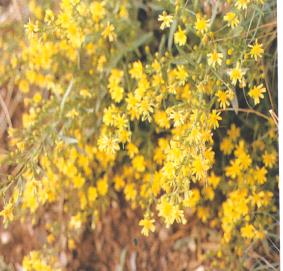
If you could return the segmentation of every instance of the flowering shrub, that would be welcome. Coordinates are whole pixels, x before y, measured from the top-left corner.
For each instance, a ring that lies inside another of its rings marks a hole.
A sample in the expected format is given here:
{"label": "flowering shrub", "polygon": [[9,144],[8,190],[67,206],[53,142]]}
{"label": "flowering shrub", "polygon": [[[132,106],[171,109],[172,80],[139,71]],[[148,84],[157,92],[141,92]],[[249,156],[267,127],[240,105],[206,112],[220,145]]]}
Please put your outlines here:
{"label": "flowering shrub", "polygon": [[[16,219],[37,221],[43,219],[49,234],[42,251],[33,251],[23,259],[24,270],[59,270],[63,268],[56,259],[58,252],[68,248],[73,249],[82,229],[90,223],[93,229],[113,199],[123,196],[129,204],[129,208],[142,209],[143,215],[140,219],[141,233],[147,236],[156,231],[156,222],[168,227],[175,223],[189,223],[187,213],[189,209],[198,220],[209,228],[218,228],[223,236],[216,257],[223,258],[210,264],[221,270],[230,259],[225,257],[229,251],[240,256],[246,247],[265,239],[272,221],[277,215],[277,189],[278,185],[276,95],[276,84],[270,80],[274,69],[272,62],[276,56],[274,41],[276,37],[274,19],[275,1],[253,0],[199,1],[150,1],[145,4],[135,0],[99,1],[77,0],[61,0],[59,9],[52,1],[30,1],[30,19],[25,25],[25,37],[20,36],[12,57],[9,52],[1,61],[1,83],[12,82],[23,95],[26,111],[22,119],[23,128],[17,129],[9,128],[10,152],[2,160],[2,164],[9,165],[12,173],[1,182],[5,205],[1,213],[5,225]],[[63,233],[66,238],[64,243],[59,237]],[[1,37],[3,45],[10,42]],[[45,217],[47,211],[51,216]]]}

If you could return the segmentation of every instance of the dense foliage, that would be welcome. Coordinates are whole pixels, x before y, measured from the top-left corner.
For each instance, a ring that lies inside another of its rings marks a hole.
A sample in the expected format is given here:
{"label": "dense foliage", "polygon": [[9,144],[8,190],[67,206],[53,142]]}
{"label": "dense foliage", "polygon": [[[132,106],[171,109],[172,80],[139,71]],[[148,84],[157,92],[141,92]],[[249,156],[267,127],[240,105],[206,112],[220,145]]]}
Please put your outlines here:
{"label": "dense foliage", "polygon": [[190,223],[187,213],[194,213],[191,217],[211,228],[218,228],[222,236],[217,253],[209,256],[211,269],[222,270],[241,270],[245,264],[245,249],[250,246],[260,246],[275,234],[278,209],[277,121],[276,48],[276,2],[265,0],[187,1],[183,0],[165,1],[106,0],[102,1],[74,0],[62,0],[60,4],[48,1],[29,1],[30,19],[25,25],[25,35],[18,32],[14,41],[7,35],[1,37],[0,85],[13,84],[22,94],[26,110],[19,129],[9,128],[10,151],[2,160],[2,165],[9,165],[10,175],[1,177],[5,205],[1,215],[6,226],[15,219],[38,221],[43,220],[49,233],[42,250],[32,252],[23,259],[24,270],[62,270],[58,256],[60,251],[75,247],[83,228],[91,226],[94,231],[97,222],[104,214],[111,201],[124,197],[128,203],[128,207],[142,210],[144,216],[140,218],[141,233],[147,236],[154,233],[160,226],[169,227],[176,223]]}

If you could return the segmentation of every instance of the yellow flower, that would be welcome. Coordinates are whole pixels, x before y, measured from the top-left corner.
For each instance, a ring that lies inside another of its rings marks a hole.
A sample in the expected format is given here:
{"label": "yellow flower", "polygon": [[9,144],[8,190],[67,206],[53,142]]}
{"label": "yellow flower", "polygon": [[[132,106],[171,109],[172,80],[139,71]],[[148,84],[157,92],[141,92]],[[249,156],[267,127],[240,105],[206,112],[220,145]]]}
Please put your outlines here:
{"label": "yellow flower", "polygon": [[137,192],[133,183],[129,183],[131,184],[127,184],[125,187],[124,192],[126,200],[134,200],[136,198]]}
{"label": "yellow flower", "polygon": [[178,26],[178,30],[174,35],[174,40],[177,45],[181,46],[185,45],[187,40],[186,33],[184,30],[182,30],[180,26]]}
{"label": "yellow flower", "polygon": [[123,99],[124,89],[120,86],[116,86],[112,88],[111,89],[110,91],[111,97],[114,101],[118,103]]}
{"label": "yellow flower", "polygon": [[261,85],[255,86],[251,89],[250,90],[248,94],[251,98],[253,98],[255,105],[259,103],[261,98],[262,100],[264,97],[263,93],[267,92],[266,91],[266,90],[263,86],[263,84],[259,84]]}
{"label": "yellow flower", "polygon": [[253,173],[254,173],[253,175],[255,179],[259,184],[263,184],[266,183],[267,179],[266,174],[267,174],[267,170],[263,167],[261,168],[257,168],[256,171],[255,169]]}
{"label": "yellow flower", "polygon": [[272,151],[273,152],[268,152],[266,150],[263,156],[263,161],[265,166],[269,168],[271,168],[275,165],[277,160],[277,156],[276,152]]}
{"label": "yellow flower", "polygon": [[223,54],[222,53],[218,53],[215,51],[213,52],[208,54],[207,56],[208,60],[208,64],[213,67],[215,67],[216,64],[221,65],[222,63]]}
{"label": "yellow flower", "polygon": [[4,220],[4,224],[8,222],[13,220],[14,217],[13,212],[13,205],[11,202],[5,205],[3,210],[0,212],[0,216],[2,216]]}
{"label": "yellow flower", "polygon": [[73,239],[69,239],[68,242],[68,248],[71,250],[75,249],[76,245],[75,246],[75,241]]}
{"label": "yellow flower", "polygon": [[181,86],[182,84],[182,87],[185,83],[188,77],[188,74],[186,70],[184,65],[179,65],[178,64],[177,69],[174,70],[175,75]]}
{"label": "yellow flower", "polygon": [[240,162],[238,160],[234,160],[230,162],[230,166],[227,166],[225,170],[225,173],[227,177],[232,177],[230,178],[235,179],[238,175],[239,177],[241,173],[241,169]]}
{"label": "yellow flower", "polygon": [[243,238],[250,239],[254,238],[255,236],[256,231],[253,225],[249,224],[246,225],[242,227],[241,228],[241,235]]}
{"label": "yellow flower", "polygon": [[28,93],[29,91],[29,82],[27,80],[23,79],[21,79],[19,83],[19,90],[24,93]]}
{"label": "yellow flower", "polygon": [[32,23],[30,19],[29,20],[29,21],[24,27],[26,31],[28,36],[30,37],[34,37],[32,36],[39,31],[39,28],[37,23],[35,24]]}
{"label": "yellow flower", "polygon": [[250,155],[244,152],[239,155],[237,161],[238,159],[240,166],[241,164],[242,169],[244,170],[248,169],[251,164],[252,161]]}
{"label": "yellow flower", "polygon": [[99,195],[104,196],[107,194],[108,190],[108,181],[107,176],[104,176],[104,177],[98,180],[97,183],[97,190]]}
{"label": "yellow flower", "polygon": [[114,101],[118,103],[122,100],[124,92],[124,90],[120,85],[122,81],[124,73],[121,70],[117,69],[112,69],[111,74],[108,81],[108,87],[111,97]]}
{"label": "yellow flower", "polygon": [[105,56],[106,55],[103,55],[99,57],[97,65],[97,70],[100,72],[102,72],[104,68],[104,64],[105,64],[107,60]]}
{"label": "yellow flower", "polygon": [[200,179],[204,178],[209,168],[207,161],[199,155],[194,160],[192,164],[192,173],[195,174],[196,178],[200,180]]}
{"label": "yellow flower", "polygon": [[169,28],[171,24],[173,21],[173,17],[172,15],[168,15],[166,11],[163,11],[162,15],[160,15],[159,14],[158,21],[162,22],[160,28],[162,30],[166,29],[164,28]]}
{"label": "yellow flower", "polygon": [[89,90],[85,89],[81,89],[80,91],[80,95],[85,98],[90,98],[91,96],[91,92],[90,94]]}
{"label": "yellow flower", "polygon": [[54,243],[55,239],[55,236],[53,234],[49,234],[47,237],[47,242],[50,244]]}
{"label": "yellow flower", "polygon": [[46,24],[49,25],[53,22],[55,17],[53,11],[49,9],[47,9],[45,13],[44,22],[48,23]]}
{"label": "yellow flower", "polygon": [[157,206],[158,214],[159,217],[160,215],[163,219],[164,217],[165,223],[167,228],[174,223],[176,216],[176,211],[178,208],[179,207],[175,206],[163,196],[161,199],[161,200]]}
{"label": "yellow flower", "polygon": [[85,181],[85,179],[80,175],[78,175],[73,178],[73,183],[75,188],[80,188],[84,185]]}
{"label": "yellow flower", "polygon": [[129,157],[132,158],[138,153],[138,149],[136,145],[132,143],[128,143],[127,145],[127,149]]}
{"label": "yellow flower", "polygon": [[197,215],[201,220],[204,224],[208,219],[210,214],[209,213],[209,209],[206,207],[204,207],[200,206],[197,210]]}
{"label": "yellow flower", "polygon": [[108,126],[114,125],[115,121],[115,116],[118,112],[117,108],[113,104],[109,107],[104,109],[103,118],[103,123]]}
{"label": "yellow flower", "polygon": [[154,196],[157,196],[160,192],[163,181],[162,180],[162,173],[159,171],[155,171],[157,172],[154,172],[152,184],[151,189]]}
{"label": "yellow flower", "polygon": [[250,0],[236,0],[236,3],[235,4],[238,9],[247,9],[248,4],[252,1]]}
{"label": "yellow flower", "polygon": [[194,26],[197,31],[198,32],[202,34],[203,34],[208,31],[208,30],[209,24],[208,26],[209,21],[210,20],[208,20],[203,17],[199,15],[197,15],[196,21]]}
{"label": "yellow flower", "polygon": [[126,99],[127,105],[127,109],[128,113],[130,116],[131,120],[138,119],[140,119],[139,118],[141,114],[140,110],[138,110],[138,106],[139,100],[136,96],[133,95],[133,93],[129,93],[127,98]]}
{"label": "yellow flower", "polygon": [[216,188],[218,185],[220,181],[220,177],[215,175],[213,171],[210,176],[208,178],[208,184],[212,186],[214,188]]}
{"label": "yellow flower", "polygon": [[49,255],[43,254],[42,255],[40,251],[31,251],[28,255],[24,257],[23,262],[23,270],[27,270],[28,271],[32,270],[37,271],[41,270],[48,271],[59,271],[59,269],[54,267],[54,260]]}
{"label": "yellow flower", "polygon": [[135,157],[132,162],[133,167],[136,171],[140,172],[144,172],[145,170],[145,163],[144,156],[140,155],[139,155]]}
{"label": "yellow flower", "polygon": [[220,112],[215,111],[217,110],[212,110],[212,111],[209,115],[209,117],[208,122],[211,127],[213,127],[213,129],[215,129],[219,127],[219,121],[223,119],[222,118],[220,115]]}
{"label": "yellow flower", "polygon": [[108,22],[107,23],[107,24],[103,32],[102,33],[103,38],[107,39],[111,42],[113,42],[116,38],[116,33],[114,32],[115,28],[113,25]]}
{"label": "yellow flower", "polygon": [[196,206],[200,199],[200,193],[198,189],[191,189],[193,190],[189,191],[188,197],[183,201],[184,206],[192,208]]}
{"label": "yellow flower", "polygon": [[141,79],[143,75],[143,67],[141,62],[139,61],[137,61],[132,64],[132,68],[129,71],[130,74],[132,78],[137,79]]}
{"label": "yellow flower", "polygon": [[209,186],[208,186],[204,188],[203,191],[203,192],[205,199],[212,201],[214,199],[215,195],[213,188]]}
{"label": "yellow flower", "polygon": [[[16,179],[9,191],[10,199],[0,214],[5,223],[13,218],[14,213],[25,219],[25,214],[31,216],[33,224],[38,222],[38,216],[43,208],[60,203],[63,191],[66,202],[63,207],[64,216],[70,218],[66,228],[74,238],[68,241],[68,248],[72,250],[78,245],[78,235],[89,220],[92,228],[100,221],[103,210],[121,196],[126,200],[129,208],[137,208],[144,212],[139,221],[142,234],[147,236],[156,230],[157,217],[168,227],[174,223],[185,223],[185,210],[189,218],[194,212],[198,221],[206,223],[207,229],[221,229],[224,241],[231,241],[236,256],[244,253],[247,239],[265,237],[261,230],[268,226],[270,217],[260,220],[253,213],[277,212],[272,192],[278,183],[277,169],[278,155],[275,147],[277,132],[275,121],[259,129],[253,140],[251,135],[240,140],[240,129],[233,125],[227,126],[236,116],[221,113],[236,102],[236,89],[247,87],[246,95],[251,102],[259,103],[264,96],[264,63],[256,65],[265,55],[265,45],[260,43],[260,33],[255,33],[254,38],[247,41],[243,37],[248,30],[253,10],[262,0],[228,0],[225,8],[215,16],[203,8],[201,3],[210,1],[158,1],[165,9],[158,12],[154,23],[150,23],[155,12],[148,13],[147,31],[166,32],[169,28],[171,32],[163,35],[165,46],[157,36],[141,36],[144,26],[130,12],[138,11],[134,1],[101,1],[62,0],[58,10],[53,11],[36,6],[37,0],[30,0],[34,7],[30,15],[38,18],[38,23],[28,23],[25,28],[28,35],[34,37],[26,40],[21,37],[11,44],[6,42],[14,31],[0,39],[0,49],[3,55],[0,65],[0,74],[6,86],[13,77],[20,96],[25,96],[23,103],[27,109],[23,117],[23,127],[15,130],[8,140],[12,148],[0,163],[5,165],[7,159],[17,163],[27,156],[31,163],[25,164],[29,173],[23,176],[24,187]],[[26,270],[57,271],[60,267],[53,249],[43,254],[33,253],[23,265]],[[47,155],[37,151],[37,145],[45,151],[45,143],[52,143],[45,135],[58,122],[56,113],[67,97],[64,115],[67,121],[59,126],[75,144],[56,139]],[[47,240],[53,246],[59,240],[51,218],[47,231]],[[220,259],[211,263],[213,269],[225,269],[225,262]],[[75,76],[75,91],[65,90],[65,86]],[[174,43],[174,51],[167,47],[169,33]],[[240,121],[241,125],[252,124],[252,120]],[[189,30],[194,37],[189,47]],[[221,125],[221,129],[216,137],[214,130]],[[150,1],[144,1],[146,8],[150,8]],[[193,11],[203,12],[192,17]],[[218,204],[211,208],[212,199]],[[222,257],[227,256],[223,245]],[[220,148],[221,153],[213,152]],[[54,260],[48,256],[54,254]],[[212,167],[217,160],[217,167]]]}
{"label": "yellow flower", "polygon": [[122,80],[124,73],[122,70],[116,69],[112,69],[111,72],[111,74],[109,78],[109,82],[108,86],[110,89],[111,85],[118,85]]}
{"label": "yellow flower", "polygon": [[224,21],[226,21],[227,22],[229,27],[234,28],[239,24],[239,20],[236,14],[232,12],[228,12],[224,17]]}
{"label": "yellow flower", "polygon": [[234,146],[234,145],[231,139],[227,137],[223,138],[223,139],[220,144],[220,150],[226,155],[228,155],[232,153]]}
{"label": "yellow flower", "polygon": [[218,102],[220,103],[220,107],[226,109],[224,108],[227,108],[225,107],[230,105],[230,100],[229,102],[230,95],[229,91],[224,91],[221,90],[217,91],[216,95],[218,98]]}
{"label": "yellow flower", "polygon": [[97,196],[97,191],[95,187],[94,186],[90,186],[88,189],[88,198],[89,202],[94,202],[96,200]]}
{"label": "yellow flower", "polygon": [[130,141],[131,133],[131,131],[126,129],[119,129],[118,132],[118,138],[119,142],[123,143],[124,144]]}
{"label": "yellow flower", "polygon": [[78,111],[74,108],[66,114],[66,117],[74,119],[72,118],[74,118],[78,116],[79,115]]}
{"label": "yellow flower", "polygon": [[144,219],[140,220],[139,225],[143,227],[142,231],[141,231],[143,235],[148,236],[150,231],[153,232],[155,231],[155,226],[154,224],[155,220],[153,219],[147,218],[145,217]]}
{"label": "yellow flower", "polygon": [[120,148],[117,139],[109,136],[105,134],[102,134],[98,140],[98,146],[99,150],[106,152],[108,154],[115,154]]}
{"label": "yellow flower", "polygon": [[240,128],[236,127],[237,126],[233,123],[227,133],[230,139],[233,141],[237,140],[237,139],[240,135]]}
{"label": "yellow flower", "polygon": [[142,115],[142,121],[144,121],[148,120],[150,122],[152,118],[150,114],[153,113],[153,109],[154,105],[150,96],[145,96],[142,100],[138,105],[139,115]]}
{"label": "yellow flower", "polygon": [[119,12],[119,16],[122,18],[128,18],[129,16],[129,15],[126,5],[121,5],[120,8]]}
{"label": "yellow flower", "polygon": [[154,119],[157,125],[161,128],[169,129],[170,127],[170,122],[165,111],[157,111],[154,115]]}
{"label": "yellow flower", "polygon": [[73,229],[80,229],[82,225],[82,218],[80,213],[77,213],[77,215],[72,216],[69,223],[69,227],[71,227]]}
{"label": "yellow flower", "polygon": [[172,110],[168,110],[167,113],[169,115],[170,119],[172,119],[174,123],[174,127],[178,127],[184,124],[185,120],[183,112],[180,112]]}
{"label": "yellow flower", "polygon": [[36,92],[33,97],[33,102],[37,104],[41,102],[42,101],[42,97],[40,93],[38,92]]}
{"label": "yellow flower", "polygon": [[230,71],[229,72],[230,79],[232,82],[232,84],[236,85],[238,81],[241,81],[245,73],[241,68],[240,65],[239,61],[236,65],[236,67]]}
{"label": "yellow flower", "polygon": [[257,62],[258,57],[259,58],[261,58],[264,52],[264,49],[262,48],[262,44],[259,44],[257,40],[256,41],[253,45],[249,45],[250,49],[251,47],[250,54]]}
{"label": "yellow flower", "polygon": [[233,53],[233,48],[229,48],[227,51],[227,53],[230,57]]}
{"label": "yellow flower", "polygon": [[106,11],[104,7],[104,3],[100,3],[97,1],[93,1],[95,2],[92,2],[90,6],[90,10],[92,15],[92,18],[95,23],[97,23],[102,19],[105,17]]}
{"label": "yellow flower", "polygon": [[125,182],[122,177],[118,176],[115,176],[114,178],[114,182],[115,188],[118,192],[119,191],[125,186]]}

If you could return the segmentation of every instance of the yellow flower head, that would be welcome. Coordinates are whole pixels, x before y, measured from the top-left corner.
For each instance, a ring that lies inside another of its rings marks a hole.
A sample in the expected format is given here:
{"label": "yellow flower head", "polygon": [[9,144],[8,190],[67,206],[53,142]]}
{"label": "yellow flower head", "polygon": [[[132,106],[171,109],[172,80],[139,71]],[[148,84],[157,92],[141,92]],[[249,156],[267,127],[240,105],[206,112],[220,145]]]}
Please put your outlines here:
{"label": "yellow flower head", "polygon": [[180,26],[178,26],[178,30],[174,35],[174,40],[176,44],[180,46],[184,46],[186,43],[187,39],[185,30],[182,30]]}
{"label": "yellow flower head", "polygon": [[224,21],[226,21],[227,22],[229,27],[234,28],[239,24],[239,20],[236,14],[232,12],[228,12],[224,17]]}
{"label": "yellow flower head", "polygon": [[199,15],[197,15],[196,21],[194,26],[197,32],[198,32],[202,34],[203,34],[208,31],[209,24],[209,20],[208,20],[203,17]]}
{"label": "yellow flower head", "polygon": [[276,164],[277,159],[277,155],[275,151],[269,152],[265,151],[264,155],[263,156],[263,161],[265,166],[271,168]]}
{"label": "yellow flower head", "polygon": [[144,172],[145,170],[145,163],[144,156],[140,155],[137,155],[133,160],[132,162],[133,166],[134,169],[139,172]]}
{"label": "yellow flower head", "polygon": [[266,90],[263,86],[263,84],[259,84],[261,85],[255,86],[251,89],[250,90],[248,94],[251,98],[253,98],[255,105],[259,103],[261,98],[262,100],[264,97],[263,93],[267,92],[266,91]]}
{"label": "yellow flower head", "polygon": [[253,225],[249,224],[246,225],[241,228],[241,235],[243,238],[250,239],[254,238],[256,234],[256,231]]}
{"label": "yellow flower head", "polygon": [[0,217],[1,215],[4,219],[4,223],[6,223],[13,220],[14,216],[13,213],[13,209],[14,207],[12,203],[10,201],[9,203],[5,205],[4,209],[0,212]]}
{"label": "yellow flower head", "polygon": [[236,4],[237,9],[241,10],[242,9],[247,9],[248,5],[251,1],[252,0],[236,0],[235,6]]}
{"label": "yellow flower head", "polygon": [[262,48],[262,44],[259,44],[257,39],[256,41],[253,45],[249,45],[250,49],[251,47],[250,54],[257,62],[258,57],[259,58],[261,58],[264,52],[264,49]]}
{"label": "yellow flower head", "polygon": [[106,152],[108,154],[115,154],[120,148],[118,142],[118,140],[112,136],[104,134],[103,135],[102,134],[98,140],[98,146],[99,150]]}
{"label": "yellow flower head", "polygon": [[102,33],[102,37],[105,39],[107,39],[110,41],[108,42],[113,42],[116,38],[115,28],[112,24],[111,25],[108,21],[107,24],[105,28]]}
{"label": "yellow flower head", "polygon": [[208,64],[213,67],[215,67],[215,65],[219,65],[219,67],[222,63],[223,55],[222,53],[217,53],[216,51],[212,51],[214,52],[208,54],[207,56],[208,60]]}
{"label": "yellow flower head", "polygon": [[220,115],[220,112],[215,111],[217,110],[212,110],[212,112],[210,113],[208,121],[210,126],[214,128],[212,129],[215,129],[219,127],[219,121],[223,119],[222,118]]}
{"label": "yellow flower head", "polygon": [[162,30],[166,29],[164,28],[169,28],[171,24],[173,21],[173,17],[172,15],[168,15],[166,11],[163,11],[162,15],[160,15],[159,14],[158,21],[162,22],[160,28]]}
{"label": "yellow flower head", "polygon": [[[107,194],[108,190],[108,180],[107,176],[104,176],[104,177],[98,180],[97,183],[97,190],[99,195],[104,196]],[[91,191],[89,191],[89,195],[92,199],[96,197],[96,192],[94,192],[95,190]]]}
{"label": "yellow flower head", "polygon": [[155,231],[155,226],[154,224],[155,220],[153,219],[147,218],[145,217],[144,219],[140,220],[139,225],[143,227],[142,232],[143,235],[148,236],[150,231],[153,232]]}
{"label": "yellow flower head", "polygon": [[238,81],[240,82],[243,78],[244,74],[245,76],[245,71],[240,67],[240,63],[238,62],[235,68],[229,71],[230,78],[232,82],[232,84],[236,85]]}
{"label": "yellow flower head", "polygon": [[166,228],[173,224],[176,218],[176,210],[178,210],[178,207],[174,205],[168,200],[163,196],[161,199],[160,203],[157,205],[158,215],[165,219]]}
{"label": "yellow flower head", "polygon": [[230,95],[229,91],[227,91],[219,90],[218,92],[217,90],[216,96],[218,97],[218,101],[220,105],[220,107],[225,109],[226,107],[230,105],[230,100],[229,102],[230,96]]}

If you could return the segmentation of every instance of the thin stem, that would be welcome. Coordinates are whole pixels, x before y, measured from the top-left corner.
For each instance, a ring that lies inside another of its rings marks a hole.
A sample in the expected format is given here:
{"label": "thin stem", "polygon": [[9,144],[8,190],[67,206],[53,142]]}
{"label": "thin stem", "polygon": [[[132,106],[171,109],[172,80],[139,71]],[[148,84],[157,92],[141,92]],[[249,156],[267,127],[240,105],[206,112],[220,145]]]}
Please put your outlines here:
{"label": "thin stem", "polygon": [[[261,117],[267,120],[269,120],[271,119],[267,116],[257,111],[252,109],[239,108],[236,110],[240,112],[251,113],[257,115],[260,117]],[[222,112],[227,111],[237,111],[233,108],[227,108],[225,109],[218,109],[216,110]]]}
{"label": "thin stem", "polygon": [[268,77],[268,73],[266,69],[264,69],[265,79],[266,88],[268,93],[268,95],[273,112],[274,110],[275,112],[275,107],[272,96],[269,83],[267,79]]}
{"label": "thin stem", "polygon": [[279,121],[278,117],[272,109],[270,109],[269,112],[273,120],[277,127],[278,127],[278,121]]}

